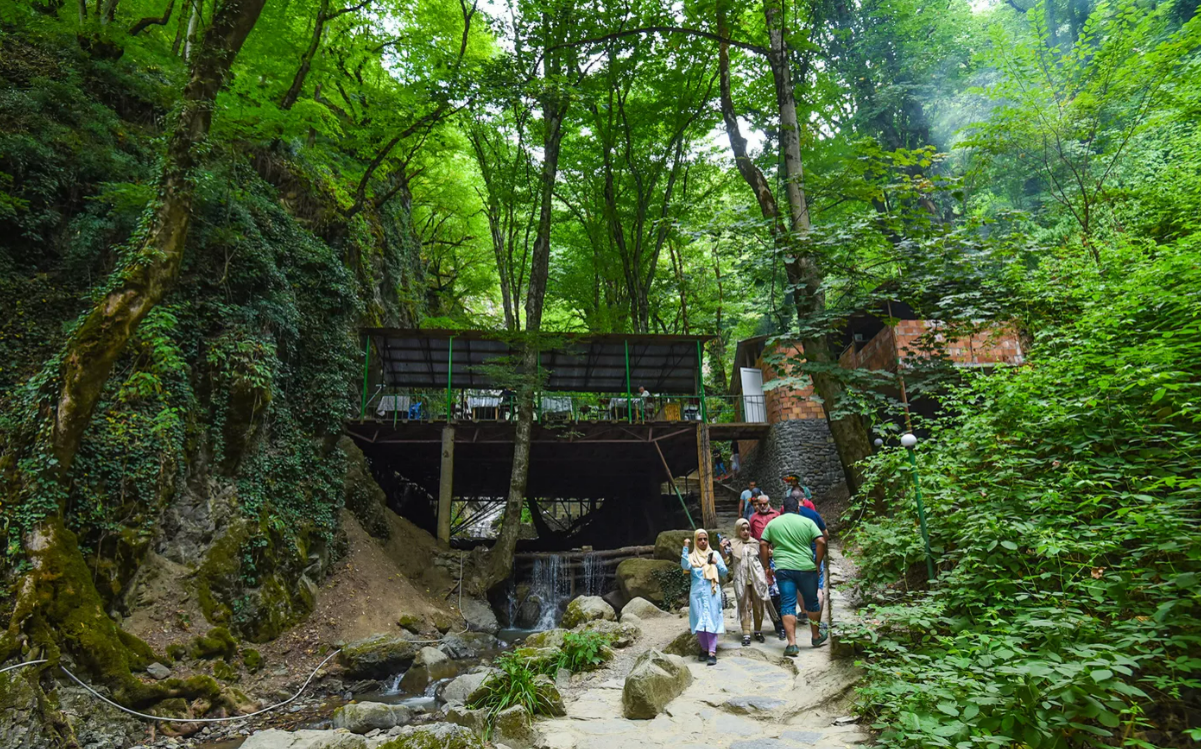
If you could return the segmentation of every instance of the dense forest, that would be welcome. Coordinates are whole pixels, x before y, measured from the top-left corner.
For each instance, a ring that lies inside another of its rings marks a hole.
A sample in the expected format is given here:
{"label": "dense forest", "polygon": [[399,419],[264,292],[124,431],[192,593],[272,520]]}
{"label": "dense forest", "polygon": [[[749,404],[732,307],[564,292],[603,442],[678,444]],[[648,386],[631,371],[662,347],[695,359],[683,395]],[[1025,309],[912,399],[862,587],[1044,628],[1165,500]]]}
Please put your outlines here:
{"label": "dense forest", "polygon": [[[186,564],[206,620],[253,644],[272,640],[313,611],[313,587],[341,555],[340,511],[359,511],[344,478],[361,458],[339,438],[361,373],[361,326],[508,330],[535,357],[541,332],[711,333],[706,386],[725,392],[736,341],[759,334],[801,340],[806,354],[779,383],[813,382],[853,490],[846,541],[860,566],[868,610],[850,637],[867,672],[858,701],[885,746],[1186,746],[1201,739],[1201,28],[1196,0],[803,0],[649,2],[421,0],[0,0],[0,515],[6,540],[0,575],[0,665],[48,660],[0,683],[0,706],[30,703],[46,737],[78,746],[55,696],[55,662],[69,662],[123,704],[163,711],[186,699],[233,707],[237,696],[209,676],[148,682],[136,675],[160,655],[120,626],[149,558]],[[943,407],[916,448],[938,574],[928,585],[907,453],[895,447],[901,406],[878,386],[892,374],[840,368],[838,336],[850,315],[899,301],[942,326],[910,395],[937,391]],[[473,557],[475,594],[507,578],[523,503],[532,393],[525,383],[505,529],[491,554]],[[1018,331],[1027,364],[978,373],[949,370],[937,344],[998,324]]]}

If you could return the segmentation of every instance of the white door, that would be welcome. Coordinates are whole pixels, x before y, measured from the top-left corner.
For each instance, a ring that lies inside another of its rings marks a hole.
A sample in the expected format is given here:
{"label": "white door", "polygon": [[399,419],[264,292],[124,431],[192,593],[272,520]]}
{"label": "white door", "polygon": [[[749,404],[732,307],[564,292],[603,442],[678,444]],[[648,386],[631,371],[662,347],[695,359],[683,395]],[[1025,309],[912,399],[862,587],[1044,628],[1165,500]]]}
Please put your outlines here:
{"label": "white door", "polygon": [[741,372],[741,379],[743,395],[743,409],[745,423],[766,423],[766,411],[761,369],[751,368],[742,367]]}

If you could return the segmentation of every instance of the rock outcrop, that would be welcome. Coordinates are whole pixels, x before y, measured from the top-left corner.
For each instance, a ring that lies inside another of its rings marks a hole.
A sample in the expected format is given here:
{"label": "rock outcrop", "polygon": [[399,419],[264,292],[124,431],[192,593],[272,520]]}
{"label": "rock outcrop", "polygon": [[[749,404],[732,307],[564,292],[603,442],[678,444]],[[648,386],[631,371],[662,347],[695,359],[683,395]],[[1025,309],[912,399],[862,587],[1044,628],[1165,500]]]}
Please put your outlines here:
{"label": "rock outcrop", "polygon": [[394,733],[390,732],[390,738],[375,749],[482,749],[483,745],[481,738],[475,731],[459,725],[448,723],[433,723],[417,726],[405,726]]}
{"label": "rock outcrop", "polygon": [[685,539],[691,542],[694,532],[690,530],[670,530],[660,532],[656,538],[653,555],[654,559],[674,562],[678,565]]}
{"label": "rock outcrop", "polygon": [[634,643],[641,635],[641,629],[632,622],[617,622],[605,620],[594,620],[578,628],[578,631],[587,632],[597,632],[610,636],[612,647],[625,648]]}
{"label": "rock outcrop", "polygon": [[489,668],[471,673],[461,675],[450,681],[442,691],[441,698],[448,704],[464,704],[473,700],[486,680],[490,677],[501,673],[498,669]]}
{"label": "rock outcrop", "polygon": [[571,629],[583,624],[598,620],[616,621],[617,617],[613,608],[599,596],[579,596],[572,600],[568,605],[562,619],[562,627]]}
{"label": "rock outcrop", "polygon": [[656,716],[692,683],[692,675],[681,657],[666,654],[653,649],[638,657],[625,681],[622,693],[623,714],[628,719],[649,720]]}

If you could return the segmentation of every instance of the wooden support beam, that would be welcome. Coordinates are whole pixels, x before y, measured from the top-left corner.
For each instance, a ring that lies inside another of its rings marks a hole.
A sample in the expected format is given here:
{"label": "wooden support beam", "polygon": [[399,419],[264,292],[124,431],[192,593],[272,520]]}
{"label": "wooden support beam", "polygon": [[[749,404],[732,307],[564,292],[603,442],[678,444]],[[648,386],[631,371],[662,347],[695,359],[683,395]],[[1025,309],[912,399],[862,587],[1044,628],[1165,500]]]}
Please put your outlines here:
{"label": "wooden support beam", "polygon": [[447,425],[442,428],[442,444],[437,523],[438,539],[444,543],[449,543],[451,531],[451,509],[453,493],[454,455],[454,441],[455,427]]}
{"label": "wooden support beam", "polygon": [[700,487],[700,495],[703,525],[707,529],[714,529],[717,525],[714,492],[714,482],[712,456],[708,426],[706,422],[697,423],[698,476]]}

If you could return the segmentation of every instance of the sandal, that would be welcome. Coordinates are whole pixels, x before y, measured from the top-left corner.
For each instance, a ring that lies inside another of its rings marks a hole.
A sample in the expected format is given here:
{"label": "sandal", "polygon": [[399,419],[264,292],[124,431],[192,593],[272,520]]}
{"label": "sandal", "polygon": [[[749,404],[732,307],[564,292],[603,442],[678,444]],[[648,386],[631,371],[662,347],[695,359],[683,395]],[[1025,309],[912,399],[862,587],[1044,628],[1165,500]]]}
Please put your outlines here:
{"label": "sandal", "polygon": [[821,646],[827,642],[829,638],[829,633],[822,630],[817,638],[812,639],[811,643],[813,648],[816,648]]}
{"label": "sandal", "polygon": [[743,635],[741,643],[743,647],[750,646],[751,642],[751,635]]}
{"label": "sandal", "polygon": [[787,645],[783,652],[783,656],[794,658],[798,656],[799,652],[799,648],[795,645]]}

